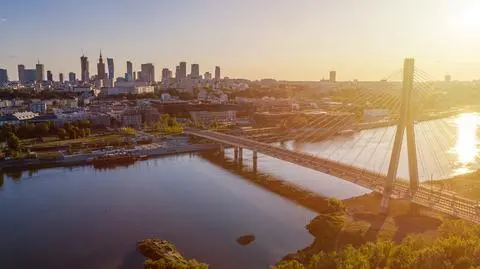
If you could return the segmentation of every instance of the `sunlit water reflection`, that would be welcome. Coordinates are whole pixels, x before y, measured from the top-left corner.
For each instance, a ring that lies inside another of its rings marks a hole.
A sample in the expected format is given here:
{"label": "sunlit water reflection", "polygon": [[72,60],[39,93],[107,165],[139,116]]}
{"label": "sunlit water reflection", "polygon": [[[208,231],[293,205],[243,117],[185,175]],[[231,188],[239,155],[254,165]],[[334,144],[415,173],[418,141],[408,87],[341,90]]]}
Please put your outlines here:
{"label": "sunlit water reflection", "polygon": [[[478,113],[466,113],[451,118],[415,123],[415,130],[419,175],[421,181],[449,178],[456,175],[473,172],[479,168],[479,139],[478,126],[480,122],[480,117]],[[355,135],[334,137],[328,140],[317,142],[299,142],[291,141],[275,144],[291,150],[302,151],[333,160],[386,174],[388,170],[389,162],[392,150],[396,127],[388,127],[361,131]],[[316,172],[307,172],[303,169],[298,169],[299,166],[289,164],[267,156],[259,155],[262,160],[258,167],[313,189],[322,188],[318,192],[325,194],[325,186],[328,181],[317,182],[319,180],[333,177]],[[404,138],[398,172],[398,177],[405,179],[409,178],[406,144],[406,138]],[[250,159],[250,153],[246,150],[245,157]],[[350,192],[346,191],[345,196],[349,196]],[[336,190],[339,185],[335,185]]]}
{"label": "sunlit water reflection", "polygon": [[453,151],[457,156],[457,164],[458,166],[455,171],[456,174],[461,174],[471,172],[471,166],[477,164],[478,152],[478,148],[477,131],[479,123],[479,118],[480,118],[478,114],[462,114],[454,121],[457,125],[457,137],[455,147],[454,145]]}

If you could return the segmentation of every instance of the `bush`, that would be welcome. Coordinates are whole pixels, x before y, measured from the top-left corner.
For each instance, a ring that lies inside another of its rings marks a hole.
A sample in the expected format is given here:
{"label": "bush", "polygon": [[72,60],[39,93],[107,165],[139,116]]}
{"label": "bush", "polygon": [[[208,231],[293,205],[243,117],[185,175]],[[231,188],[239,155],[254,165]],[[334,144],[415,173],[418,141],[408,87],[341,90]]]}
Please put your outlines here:
{"label": "bush", "polygon": [[305,269],[305,268],[302,264],[295,260],[290,260],[292,261],[285,261],[280,263],[273,267],[271,268],[274,269]]}
{"label": "bush", "polygon": [[337,214],[344,213],[346,209],[346,208],[342,201],[339,200],[335,198],[329,198],[327,201],[327,206],[326,211],[325,213],[329,214],[333,214],[333,213]]}
{"label": "bush", "polygon": [[[330,252],[323,251],[313,255],[305,263],[307,269],[347,268],[402,269],[417,269],[424,268],[447,269],[463,269],[480,268],[480,239],[479,226],[467,223],[461,220],[446,221],[440,229],[441,236],[431,239],[418,235],[405,238],[401,243],[397,244],[390,241],[380,241],[367,243],[357,248],[349,246],[342,250],[334,249]],[[341,215],[335,214],[322,214],[314,219],[307,227],[312,234],[319,236],[321,243],[330,247],[335,245],[335,234],[339,234],[342,224]],[[283,267],[287,269],[296,267]]]}

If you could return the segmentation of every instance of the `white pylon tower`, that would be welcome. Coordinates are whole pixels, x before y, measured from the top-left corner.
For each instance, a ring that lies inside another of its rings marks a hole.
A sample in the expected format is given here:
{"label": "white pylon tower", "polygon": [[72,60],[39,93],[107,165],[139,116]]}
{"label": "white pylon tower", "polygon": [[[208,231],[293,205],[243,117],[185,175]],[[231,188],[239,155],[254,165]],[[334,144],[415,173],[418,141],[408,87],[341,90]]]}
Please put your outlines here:
{"label": "white pylon tower", "polygon": [[414,126],[411,97],[413,88],[414,72],[414,58],[408,58],[404,60],[403,77],[403,85],[401,98],[400,115],[399,121],[397,127],[393,148],[390,160],[388,172],[384,188],[381,204],[381,208],[384,213],[388,212],[389,204],[393,188],[393,185],[397,175],[404,134],[406,130],[407,139],[408,159],[410,186],[410,194],[412,197],[419,185],[418,169],[415,139]]}

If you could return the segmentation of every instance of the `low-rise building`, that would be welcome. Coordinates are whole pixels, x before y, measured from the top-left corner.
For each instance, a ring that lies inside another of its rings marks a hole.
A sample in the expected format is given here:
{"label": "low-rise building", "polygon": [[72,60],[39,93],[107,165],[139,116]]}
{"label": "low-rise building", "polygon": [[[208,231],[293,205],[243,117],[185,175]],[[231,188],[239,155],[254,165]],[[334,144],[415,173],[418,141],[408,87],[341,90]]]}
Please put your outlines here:
{"label": "low-rise building", "polygon": [[11,107],[12,105],[12,101],[8,100],[0,100],[0,108]]}
{"label": "low-rise building", "polygon": [[43,114],[46,113],[47,109],[47,103],[43,101],[32,101],[34,102],[30,103],[29,108],[31,112]]}
{"label": "low-rise building", "polygon": [[105,96],[123,95],[128,94],[138,94],[153,93],[155,89],[154,86],[142,86],[122,87],[117,87],[119,86],[112,88],[102,88],[101,90],[101,94]]}
{"label": "low-rise building", "polygon": [[0,117],[0,126],[6,124],[18,124],[22,122],[31,120],[36,117],[40,115],[39,114],[28,111],[24,111],[26,112],[16,112],[12,114],[3,116]]}
{"label": "low-rise building", "polygon": [[149,124],[151,124],[159,121],[160,117],[160,114],[156,108],[152,107],[149,106],[142,109],[143,118],[143,122]]}
{"label": "low-rise building", "polygon": [[122,123],[125,127],[126,126],[137,128],[141,127],[142,123],[142,115],[138,109],[135,109],[131,108],[133,109],[128,109],[122,113],[121,117]]}
{"label": "low-rise building", "polygon": [[190,115],[193,121],[197,123],[208,125],[210,125],[215,122],[221,125],[235,125],[236,123],[236,111],[234,110],[228,110],[226,111],[190,111]]}

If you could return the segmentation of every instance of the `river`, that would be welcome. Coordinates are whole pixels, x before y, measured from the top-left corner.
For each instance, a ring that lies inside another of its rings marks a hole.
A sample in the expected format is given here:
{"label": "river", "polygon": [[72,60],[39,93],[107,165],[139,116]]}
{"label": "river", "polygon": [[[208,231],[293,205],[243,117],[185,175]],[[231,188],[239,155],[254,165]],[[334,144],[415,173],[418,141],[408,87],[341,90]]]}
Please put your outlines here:
{"label": "river", "polygon": [[[235,172],[228,171],[196,154],[188,154],[142,161],[130,166],[107,170],[97,170],[90,166],[67,168],[55,168],[7,176],[0,183],[0,268],[92,268],[141,268],[142,258],[135,250],[135,242],[143,238],[158,237],[173,242],[185,256],[209,263],[212,268],[267,268],[287,254],[307,246],[314,240],[304,227],[316,214],[251,183]],[[420,172],[423,181],[432,176],[424,167],[434,171],[439,168],[438,177],[471,171],[477,167],[477,132],[478,114],[470,114],[442,121],[422,123],[417,126]],[[298,143],[291,141],[279,145],[292,149],[299,150],[384,171],[387,161],[383,156],[388,155],[394,131],[392,127],[364,131],[351,137],[341,137],[317,143]],[[343,199],[367,193],[368,190],[334,177],[265,156],[259,155],[258,164],[259,171],[284,179],[319,194]],[[256,240],[249,246],[239,246],[235,239],[247,233],[255,234]],[[435,133],[447,135],[444,144],[434,142]],[[428,156],[443,157],[446,166],[439,166],[437,161],[428,160]],[[407,171],[404,153],[399,172],[404,178]],[[244,165],[251,166],[251,152],[245,151]],[[449,147],[442,155],[434,150]],[[232,150],[227,150],[226,155],[232,157]]]}
{"label": "river", "polygon": [[[304,226],[314,217],[314,213],[252,184],[234,173],[226,171],[194,154],[140,161],[131,166],[107,170],[97,170],[90,166],[46,169],[17,175],[6,176],[0,191],[0,268],[140,268],[142,259],[135,250],[135,241],[150,237],[159,237],[173,242],[185,255],[211,264],[211,268],[267,268],[285,255],[309,245],[313,239]],[[236,238],[250,232],[256,236],[255,242],[248,246],[237,245]],[[297,169],[309,173],[308,168]]]}

